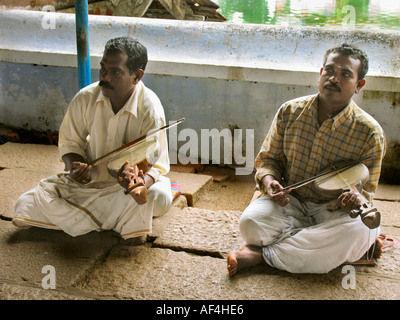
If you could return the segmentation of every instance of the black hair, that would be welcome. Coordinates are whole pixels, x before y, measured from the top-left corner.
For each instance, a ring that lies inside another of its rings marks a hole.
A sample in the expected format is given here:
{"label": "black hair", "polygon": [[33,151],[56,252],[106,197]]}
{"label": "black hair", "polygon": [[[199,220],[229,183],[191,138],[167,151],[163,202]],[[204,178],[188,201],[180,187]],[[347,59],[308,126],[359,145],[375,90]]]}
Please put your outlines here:
{"label": "black hair", "polygon": [[334,47],[326,51],[324,58],[323,65],[325,65],[328,57],[331,53],[338,53],[344,55],[351,56],[352,58],[360,60],[361,64],[358,73],[358,80],[360,80],[364,78],[368,71],[369,67],[369,60],[367,54],[362,50],[352,45],[345,43],[342,44],[342,45]]}
{"label": "black hair", "polygon": [[108,41],[105,46],[104,53],[123,52],[127,54],[128,58],[127,62],[127,66],[131,75],[135,72],[140,69],[145,70],[148,61],[147,50],[140,42],[130,37],[118,37]]}

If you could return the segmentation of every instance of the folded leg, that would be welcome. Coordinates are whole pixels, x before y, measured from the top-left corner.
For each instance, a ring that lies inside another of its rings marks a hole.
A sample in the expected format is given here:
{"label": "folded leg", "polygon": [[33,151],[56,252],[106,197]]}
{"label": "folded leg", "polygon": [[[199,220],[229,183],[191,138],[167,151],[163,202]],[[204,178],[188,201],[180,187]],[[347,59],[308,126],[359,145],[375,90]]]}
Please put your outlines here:
{"label": "folded leg", "polygon": [[334,212],[326,211],[324,205],[321,205],[321,212],[317,214],[313,217],[316,224],[312,226],[304,228],[292,236],[286,238],[279,242],[263,247],[263,254],[265,261],[271,266],[294,273],[326,273],[346,262],[352,262],[358,260],[370,247],[374,242],[379,233],[378,229],[372,230],[368,229],[362,222],[359,217],[355,219],[350,218],[346,211],[340,210]]}
{"label": "folded leg", "polygon": [[302,204],[295,198],[289,195],[290,201],[288,205],[284,207],[277,205],[266,196],[264,195],[252,202],[244,211],[239,221],[239,226],[242,236],[248,245],[258,246],[263,247],[276,242],[280,241],[301,229],[310,225],[309,219],[303,212]]}

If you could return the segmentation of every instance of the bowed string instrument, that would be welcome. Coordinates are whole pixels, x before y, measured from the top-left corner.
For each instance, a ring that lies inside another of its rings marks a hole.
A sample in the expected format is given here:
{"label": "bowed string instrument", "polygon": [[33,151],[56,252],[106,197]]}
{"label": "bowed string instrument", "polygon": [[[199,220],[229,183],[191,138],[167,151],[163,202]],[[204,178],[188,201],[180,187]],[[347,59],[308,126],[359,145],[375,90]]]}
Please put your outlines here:
{"label": "bowed string instrument", "polygon": [[350,217],[355,218],[360,216],[363,223],[370,229],[375,229],[380,225],[381,215],[379,211],[361,194],[363,184],[368,180],[369,174],[369,170],[362,162],[372,157],[368,156],[357,161],[344,161],[333,164],[319,174],[307,179],[283,188],[283,191],[296,189],[313,182],[317,192],[324,196],[336,198],[343,192],[353,191],[361,201],[360,206],[349,213]]}
{"label": "bowed string instrument", "polygon": [[[167,125],[152,130],[146,134],[115,149],[90,162],[89,165],[94,166],[103,161],[107,161],[107,169],[110,175],[118,179],[119,172],[123,164],[128,162],[132,173],[135,178],[142,174],[146,174],[160,158],[162,151],[158,139],[157,134],[163,131],[171,128],[183,122],[186,119],[184,118],[171,122]],[[132,182],[125,194],[135,193],[137,195],[145,191],[145,185],[138,179],[134,178]],[[147,197],[144,201],[147,202]]]}

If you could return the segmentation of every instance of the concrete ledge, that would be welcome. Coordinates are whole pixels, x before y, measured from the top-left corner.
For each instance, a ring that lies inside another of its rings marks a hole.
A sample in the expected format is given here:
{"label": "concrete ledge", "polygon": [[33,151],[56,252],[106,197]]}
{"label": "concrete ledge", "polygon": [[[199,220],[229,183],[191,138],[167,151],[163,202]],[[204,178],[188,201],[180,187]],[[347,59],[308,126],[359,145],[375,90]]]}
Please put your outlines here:
{"label": "concrete ledge", "polygon": [[[324,52],[332,45],[347,41],[354,43],[367,50],[371,60],[371,65],[366,90],[400,92],[399,33],[394,31],[378,31],[299,27],[286,27],[262,25],[238,25],[227,23],[184,21],[123,17],[95,16],[89,15],[91,63],[93,69],[98,69],[105,42],[110,38],[128,34],[141,40],[149,48],[149,63],[147,73],[152,74],[260,82],[293,85],[314,85],[321,65]],[[64,67],[76,67],[75,15],[58,13],[14,10],[0,12],[0,61],[59,66]],[[54,19],[56,29],[44,29],[41,22]]]}
{"label": "concrete ledge", "polygon": [[194,206],[196,202],[201,196],[205,192],[206,192],[212,182],[212,178],[211,176],[196,174],[176,172],[170,171],[166,176],[171,180],[176,180],[180,183],[182,195],[186,197],[188,206]]}
{"label": "concrete ledge", "polygon": [[379,184],[378,188],[374,197],[375,200],[392,201],[400,202],[400,185],[395,185]]}

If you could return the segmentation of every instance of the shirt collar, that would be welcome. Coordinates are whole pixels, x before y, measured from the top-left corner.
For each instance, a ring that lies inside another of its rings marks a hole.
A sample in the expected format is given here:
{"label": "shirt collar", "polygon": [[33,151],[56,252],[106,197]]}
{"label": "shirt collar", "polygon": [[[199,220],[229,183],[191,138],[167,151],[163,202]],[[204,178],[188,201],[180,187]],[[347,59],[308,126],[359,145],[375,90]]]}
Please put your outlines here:
{"label": "shirt collar", "polygon": [[319,126],[318,121],[318,95],[320,94],[317,94],[313,96],[312,97],[309,101],[307,107],[312,116],[314,120],[315,125],[318,129]]}
{"label": "shirt collar", "polygon": [[342,111],[332,118],[333,121],[332,126],[332,130],[334,130],[342,124],[349,119],[354,109],[355,104],[353,100],[352,99],[349,103]]}
{"label": "shirt collar", "polygon": [[[129,112],[136,117],[137,117],[138,109],[138,98],[143,90],[143,85],[142,81],[139,81],[139,82],[136,86],[134,91],[125,104],[118,113],[121,113],[125,111]],[[111,109],[111,103],[108,97],[104,96],[100,87],[99,88],[99,94],[96,100],[96,103],[101,102],[102,102],[106,105],[108,105]]]}
{"label": "shirt collar", "polygon": [[[338,127],[350,117],[353,112],[355,106],[357,105],[355,103],[352,99],[347,106],[340,112],[338,114],[331,118],[332,122],[332,129],[334,130]],[[319,92],[318,94],[314,96],[309,105],[310,110],[313,114],[317,124],[318,122],[318,102]]]}

